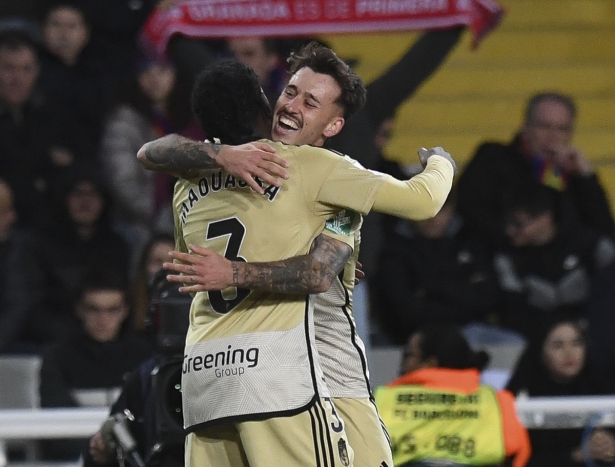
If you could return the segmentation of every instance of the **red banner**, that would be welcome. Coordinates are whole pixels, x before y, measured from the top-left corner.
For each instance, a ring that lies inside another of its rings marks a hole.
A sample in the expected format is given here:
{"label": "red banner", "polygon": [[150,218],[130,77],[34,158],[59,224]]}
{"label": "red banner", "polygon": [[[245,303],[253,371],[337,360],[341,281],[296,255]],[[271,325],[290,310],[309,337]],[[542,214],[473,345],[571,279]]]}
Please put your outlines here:
{"label": "red banner", "polygon": [[504,11],[495,0],[183,0],[171,8],[155,10],[148,19],[142,32],[143,44],[163,53],[171,36],[177,34],[198,38],[215,38],[239,36],[310,36],[322,34],[368,33],[415,30],[441,29],[457,26],[468,26],[474,33],[474,46],[489,31],[498,25]]}

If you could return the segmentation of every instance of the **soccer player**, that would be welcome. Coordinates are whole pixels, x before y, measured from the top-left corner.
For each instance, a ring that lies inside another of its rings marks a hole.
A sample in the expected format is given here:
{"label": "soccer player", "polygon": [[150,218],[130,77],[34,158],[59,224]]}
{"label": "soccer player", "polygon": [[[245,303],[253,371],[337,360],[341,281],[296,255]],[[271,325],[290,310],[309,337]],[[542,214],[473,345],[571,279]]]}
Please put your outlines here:
{"label": "soccer player", "polygon": [[[316,197],[318,202],[326,198],[329,203],[338,204],[342,203],[346,207],[357,207],[361,211],[366,212],[363,203],[366,199],[361,197],[366,195],[368,199],[376,194],[374,201],[374,208],[387,210],[391,209],[394,213],[417,217],[433,215],[434,211],[428,213],[422,209],[429,207],[427,204],[422,206],[426,200],[433,199],[430,197],[434,194],[436,199],[440,198],[441,193],[438,192],[445,186],[450,187],[448,178],[452,176],[452,163],[444,161],[439,158],[430,158],[430,164],[432,167],[427,169],[423,176],[408,183],[414,188],[418,189],[418,192],[413,194],[415,195],[410,197],[415,199],[411,200],[412,208],[409,204],[402,207],[399,205],[404,203],[393,202],[398,205],[395,209],[390,203],[393,199],[388,196],[394,191],[401,190],[399,193],[400,195],[405,192],[408,187],[404,183],[395,181],[392,178],[366,171],[355,166],[346,159],[337,156],[333,156],[327,151],[315,152],[314,148],[292,148],[292,150],[288,148],[279,148],[278,150],[284,150],[285,154],[295,155],[295,152],[307,152],[311,154],[303,157],[313,158],[312,153],[324,164],[327,165],[332,161],[325,163],[325,159],[320,160],[320,156],[326,153],[328,157],[333,157],[338,160],[337,163],[342,163],[344,167],[343,171],[345,175],[335,183],[332,184],[326,183],[321,187],[325,190],[318,190]],[[299,116],[291,114],[287,109],[284,116],[280,116],[278,121],[281,126],[281,131],[293,131],[306,129],[305,134],[317,135],[318,137],[319,132],[312,123],[310,115],[303,115]],[[303,177],[310,175],[309,179],[317,178],[317,174],[320,175],[327,174],[326,181],[331,182],[331,176],[336,177],[335,172],[331,173],[326,167],[320,167],[319,163],[314,165],[315,161],[311,161],[308,165],[313,166],[309,173],[307,171],[303,172],[301,167],[295,167],[295,165],[308,162],[298,156],[289,170],[299,170],[296,176]],[[334,85],[333,87],[335,90],[330,96],[317,96],[309,91],[306,93],[310,95],[309,100],[314,99],[318,102],[319,98],[333,98],[333,100],[322,101],[323,103],[328,104],[329,108],[336,103],[334,103],[335,98],[342,94],[338,87],[336,90]],[[182,213],[182,217],[189,217],[191,210],[191,206],[196,205],[200,199],[196,191],[193,196],[188,191],[188,203],[184,209],[184,213]],[[334,120],[331,125],[326,124],[323,128],[325,133],[332,131],[339,130],[343,124],[343,117],[342,119],[332,114]],[[377,184],[382,184],[375,194],[372,189],[365,191],[360,187],[366,188],[362,183],[369,179],[372,181],[378,180]],[[277,186],[272,189],[272,185],[268,185],[265,190],[268,195],[272,202],[275,202],[275,198],[279,196],[280,190]],[[361,376],[362,376],[362,384],[366,391],[366,397],[364,398],[369,404],[369,390],[367,386],[367,381],[365,375],[365,370],[363,369]],[[288,92],[291,93],[299,90],[302,85],[300,81],[296,81],[294,85],[292,79]],[[237,274],[239,274],[239,267],[246,266],[240,262],[232,262],[231,269]],[[315,74],[311,68],[306,68],[303,70],[307,72],[307,82],[314,81],[313,79]],[[352,332],[351,319],[349,322],[349,314],[344,314],[346,325]],[[275,325],[276,328],[280,326],[285,327],[283,323],[288,320],[282,316],[280,322]],[[350,186],[349,184],[350,179],[347,177],[353,178],[353,174],[361,174]],[[388,200],[383,205],[378,201],[382,201],[381,195],[385,193],[389,193],[384,197]],[[378,420],[377,422],[380,435],[383,438],[383,433]],[[323,75],[325,78],[329,75],[322,74],[322,76],[316,76],[316,82],[318,82]],[[232,241],[232,235],[227,246],[227,253]],[[433,168],[438,166],[438,162],[446,165],[439,168]],[[288,253],[289,247],[285,247],[281,250]],[[303,200],[298,203],[298,209],[303,204]],[[303,91],[301,91],[302,99],[305,98]],[[359,189],[358,193],[354,192],[355,187]],[[292,407],[284,404],[279,407]],[[241,302],[237,305],[240,309],[242,307]],[[218,148],[214,146],[213,150],[217,152]],[[293,211],[294,217],[300,217]],[[281,194],[283,194],[286,187],[281,189],[282,190]],[[448,188],[444,188],[444,192],[448,192]],[[364,360],[362,361],[362,368],[364,368]],[[441,201],[441,200],[435,203],[437,206]],[[377,415],[374,410],[375,417],[377,421]],[[296,241],[292,248],[297,246]],[[260,295],[255,292],[251,295]],[[258,257],[259,255],[255,253],[254,257]],[[205,186],[202,191],[207,191]],[[433,204],[429,209],[434,209]],[[308,104],[316,106],[308,101]],[[212,158],[208,158],[210,164]],[[211,186],[213,187],[213,180],[212,178]],[[430,193],[426,190],[434,190]],[[438,184],[443,182],[444,182],[442,186]],[[440,170],[446,167],[443,172]],[[326,172],[321,172],[324,168]],[[288,295],[285,300],[289,300]],[[357,353],[356,348],[353,353]],[[141,157],[144,156],[140,151]],[[233,248],[238,246],[236,243]],[[419,195],[425,195],[424,198]],[[312,65],[317,68],[316,64]],[[438,205],[435,210],[439,209]],[[210,132],[208,134],[216,134]],[[347,169],[349,173],[345,173]],[[394,201],[402,201],[397,199]],[[241,212],[245,212],[242,208]],[[234,251],[234,255],[238,254]],[[249,261],[253,261],[251,257]],[[302,299],[306,299],[304,295]],[[224,304],[224,300],[220,305]],[[356,417],[352,419],[356,421]],[[210,153],[215,156],[215,153]],[[359,193],[361,196],[357,197]],[[295,76],[298,76],[300,72]],[[147,150],[143,152],[147,153]],[[289,187],[288,191],[291,191]],[[323,209],[321,207],[317,209]],[[211,301],[208,303],[211,305]],[[344,188],[346,185],[347,189]],[[433,150],[432,153],[427,154],[433,154]],[[351,194],[348,190],[352,192]],[[346,206],[347,204],[351,206]],[[246,232],[248,231],[246,227]],[[272,321],[272,326],[274,321]],[[386,445],[386,440],[384,442]]]}
{"label": "soccer player", "polygon": [[[356,334],[349,309],[350,298],[345,295],[351,293],[354,282],[354,267],[351,262],[346,269],[344,281],[335,280],[335,287],[327,294],[320,297],[321,306],[317,306],[316,325],[317,343],[323,359],[327,379],[337,384],[333,395],[348,399],[349,407],[358,407],[355,411],[343,410],[356,415],[345,417],[359,423],[351,427],[356,430],[357,436],[351,436],[351,444],[365,446],[366,454],[360,459],[368,459],[370,455],[374,456],[373,462],[366,462],[365,465],[379,465],[387,459],[387,455],[381,455],[379,451],[389,452],[388,445],[376,413],[371,403],[365,358],[360,340]],[[333,81],[331,95],[316,96],[309,87],[311,80],[326,77],[326,73],[313,73],[314,68],[319,69],[331,62],[341,64],[341,69],[346,66],[328,49],[313,47],[294,57],[295,75],[276,107],[276,124],[282,139],[292,143],[309,143],[322,144],[326,138],[336,133],[343,125],[343,119],[351,112],[336,102],[342,93]],[[265,265],[254,265],[261,268],[250,276],[251,264],[239,264],[242,276],[241,285],[257,288],[271,286],[277,281],[278,290],[294,291],[298,287],[321,287],[329,283],[321,279],[326,276],[335,279],[336,270],[332,267],[320,267],[316,274],[312,274],[313,280],[306,276],[305,271],[312,272],[315,266],[322,264],[312,261],[305,262],[306,267],[299,269],[298,257],[285,262],[282,267],[269,267]],[[349,233],[351,225],[340,225],[340,220],[351,220],[352,216],[342,214],[330,223],[332,231]],[[331,252],[342,251],[342,255],[349,255],[352,251],[330,248],[335,242],[329,242],[324,250],[328,258],[336,258]],[[317,108],[310,100],[306,101],[303,110],[297,110],[298,103],[308,95],[321,100]],[[316,61],[308,67],[312,51],[320,52],[320,64]],[[364,422],[358,414],[368,414],[371,422]],[[289,96],[301,89],[300,99],[293,99]],[[354,232],[360,221],[360,216],[354,216]],[[327,237],[320,235],[317,240],[324,245]],[[346,256],[337,263],[337,267],[345,262]],[[355,249],[353,256],[355,262],[359,249]],[[375,449],[377,444],[382,446],[381,450]],[[352,236],[345,235],[347,239],[354,240]],[[341,368],[339,361],[346,362]],[[349,435],[353,430],[348,426]],[[187,148],[182,142],[182,150]]]}

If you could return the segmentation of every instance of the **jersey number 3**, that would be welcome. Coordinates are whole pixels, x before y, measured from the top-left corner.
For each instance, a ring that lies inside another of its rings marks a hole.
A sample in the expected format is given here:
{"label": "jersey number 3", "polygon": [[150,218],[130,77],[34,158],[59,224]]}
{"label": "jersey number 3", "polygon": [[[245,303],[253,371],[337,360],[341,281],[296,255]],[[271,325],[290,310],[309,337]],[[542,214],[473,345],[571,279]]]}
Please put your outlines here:
{"label": "jersey number 3", "polygon": [[[220,237],[225,236],[229,237],[224,255],[228,260],[246,262],[245,258],[238,255],[246,232],[245,226],[235,217],[231,218],[210,223],[208,226],[206,239],[209,240]],[[221,291],[209,291],[208,295],[211,306],[217,313],[226,314],[234,308],[246,298],[250,294],[250,289],[237,288],[235,298],[225,298]]]}

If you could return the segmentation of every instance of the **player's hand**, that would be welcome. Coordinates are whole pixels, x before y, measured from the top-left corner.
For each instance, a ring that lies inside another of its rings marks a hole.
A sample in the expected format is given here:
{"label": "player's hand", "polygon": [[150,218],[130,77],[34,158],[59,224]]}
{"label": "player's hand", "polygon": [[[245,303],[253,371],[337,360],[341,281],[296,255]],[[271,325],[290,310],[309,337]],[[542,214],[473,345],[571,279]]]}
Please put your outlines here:
{"label": "player's hand", "polygon": [[421,164],[425,169],[428,159],[432,156],[437,155],[445,158],[452,164],[455,174],[457,174],[457,167],[455,162],[450,153],[446,151],[441,147],[434,147],[429,149],[423,148],[419,149],[418,153]]}
{"label": "player's hand", "polygon": [[179,291],[185,293],[194,293],[202,291],[207,291],[222,290],[233,285],[233,271],[232,262],[212,250],[194,245],[190,245],[191,254],[174,251],[169,253],[170,257],[182,263],[177,263],[165,262],[162,268],[179,274],[171,274],[166,277],[171,282],[182,283],[185,285],[180,287]]}
{"label": "player's hand", "polygon": [[555,163],[561,167],[566,172],[582,176],[587,176],[593,174],[593,168],[582,153],[576,148],[572,146],[565,145],[557,148],[555,151]]}
{"label": "player's hand", "polygon": [[360,280],[361,279],[365,278],[365,274],[363,270],[362,269],[362,265],[361,263],[357,261],[355,269],[355,285],[359,284]]}
{"label": "player's hand", "polygon": [[235,146],[222,146],[220,153],[216,157],[216,161],[225,171],[234,176],[239,177],[248,183],[250,187],[260,194],[264,194],[264,189],[260,187],[253,177],[257,177],[267,183],[278,187],[282,185],[281,179],[288,179],[288,173],[284,169],[288,167],[288,163],[283,159],[275,155],[275,149],[266,143],[256,142]]}
{"label": "player's hand", "polygon": [[96,463],[101,464],[105,464],[110,463],[113,459],[113,452],[107,448],[100,431],[97,431],[90,440],[89,445],[89,453],[92,458]]}

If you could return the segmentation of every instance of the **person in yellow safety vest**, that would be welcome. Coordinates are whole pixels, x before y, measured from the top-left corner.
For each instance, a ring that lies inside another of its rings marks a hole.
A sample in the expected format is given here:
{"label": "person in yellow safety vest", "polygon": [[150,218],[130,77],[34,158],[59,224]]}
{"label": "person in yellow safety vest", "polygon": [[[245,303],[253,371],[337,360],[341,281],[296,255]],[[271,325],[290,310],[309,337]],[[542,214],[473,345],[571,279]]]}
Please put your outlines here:
{"label": "person in yellow safety vest", "polygon": [[375,392],[376,405],[391,437],[394,467],[476,465],[507,465],[510,460],[513,467],[524,467],[529,458],[531,451],[528,433],[517,417],[512,393],[504,390],[500,391],[479,383],[480,373],[490,358],[485,352],[474,352],[456,326],[445,324],[431,324],[420,329],[411,336],[405,351],[402,366],[402,376],[385,386],[377,388]]}

